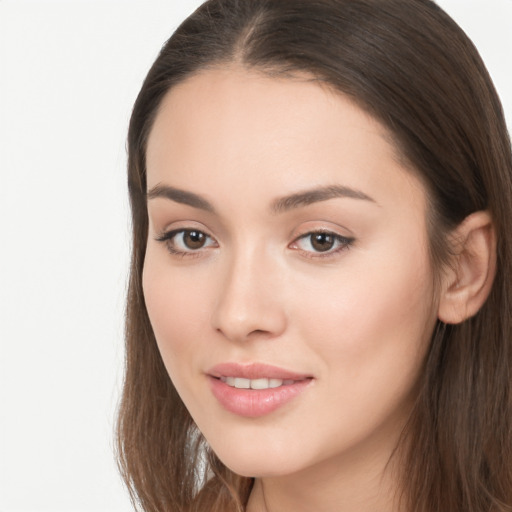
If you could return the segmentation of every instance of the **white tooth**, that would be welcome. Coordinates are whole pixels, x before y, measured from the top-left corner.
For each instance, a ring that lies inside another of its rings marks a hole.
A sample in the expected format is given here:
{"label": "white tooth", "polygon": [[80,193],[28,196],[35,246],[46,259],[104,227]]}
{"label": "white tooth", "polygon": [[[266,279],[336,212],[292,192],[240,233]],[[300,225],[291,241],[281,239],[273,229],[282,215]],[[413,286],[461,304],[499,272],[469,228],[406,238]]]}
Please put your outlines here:
{"label": "white tooth", "polygon": [[250,389],[251,385],[250,387],[251,382],[249,379],[241,378],[235,378],[234,380],[234,384],[235,388],[242,389]]}
{"label": "white tooth", "polygon": [[227,379],[228,378],[224,376],[220,376],[219,379],[221,382],[226,383]]}
{"label": "white tooth", "polygon": [[225,380],[226,384],[232,387],[235,387],[235,378],[233,377],[226,377]]}
{"label": "white tooth", "polygon": [[283,380],[279,379],[269,379],[269,387],[272,388],[280,387],[283,383]]}
{"label": "white tooth", "polygon": [[261,378],[259,379],[254,379],[250,381],[251,390],[252,389],[260,390],[263,389],[267,389],[269,386],[269,380],[266,378]]}

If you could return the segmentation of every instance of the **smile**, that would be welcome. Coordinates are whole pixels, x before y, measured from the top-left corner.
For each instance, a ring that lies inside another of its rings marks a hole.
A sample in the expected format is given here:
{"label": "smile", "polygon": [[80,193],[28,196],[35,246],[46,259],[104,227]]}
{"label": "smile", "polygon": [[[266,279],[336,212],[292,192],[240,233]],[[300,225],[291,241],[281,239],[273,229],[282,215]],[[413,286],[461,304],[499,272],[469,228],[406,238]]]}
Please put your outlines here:
{"label": "smile", "polygon": [[292,403],[297,403],[298,397],[304,393],[315,379],[311,375],[298,373],[274,366],[265,364],[254,363],[247,365],[235,363],[223,363],[212,368],[206,373],[209,381],[211,392],[223,409],[237,416],[249,418],[257,418],[271,413],[288,405],[293,407]]}
{"label": "smile", "polygon": [[285,380],[272,378],[266,378],[250,379],[239,377],[229,377],[221,376],[220,380],[231,387],[239,389],[249,389],[258,390],[271,389],[294,384],[295,380],[289,379]]}

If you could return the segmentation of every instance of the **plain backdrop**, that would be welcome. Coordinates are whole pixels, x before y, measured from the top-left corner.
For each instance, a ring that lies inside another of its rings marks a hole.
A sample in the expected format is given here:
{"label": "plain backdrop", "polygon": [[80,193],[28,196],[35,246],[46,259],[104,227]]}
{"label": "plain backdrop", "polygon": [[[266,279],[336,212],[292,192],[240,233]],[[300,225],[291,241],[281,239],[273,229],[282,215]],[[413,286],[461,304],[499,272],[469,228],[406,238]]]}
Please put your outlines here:
{"label": "plain backdrop", "polygon": [[[125,137],[131,107],[144,76],[162,45],[183,18],[199,5],[199,0],[136,1],[124,0],[0,0],[0,512],[43,511],[115,512],[132,510],[114,464],[112,432],[122,373],[123,353],[123,316],[129,249],[129,217],[125,179]],[[471,36],[487,64],[503,102],[509,126],[512,126],[512,0],[442,0],[438,1]]]}

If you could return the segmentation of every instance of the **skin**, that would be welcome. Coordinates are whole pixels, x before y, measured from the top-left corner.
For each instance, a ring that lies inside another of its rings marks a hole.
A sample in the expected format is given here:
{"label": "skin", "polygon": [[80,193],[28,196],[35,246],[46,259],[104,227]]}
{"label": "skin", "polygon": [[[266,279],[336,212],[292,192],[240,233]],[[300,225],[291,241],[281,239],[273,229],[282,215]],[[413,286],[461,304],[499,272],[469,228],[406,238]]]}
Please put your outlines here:
{"label": "skin", "polygon": [[[164,185],[200,195],[215,211],[163,197],[148,199],[150,224],[143,278],[146,305],[162,357],[170,376],[197,425],[221,460],[238,474],[257,477],[247,511],[396,512],[393,463],[387,464],[411,409],[420,368],[436,320],[438,302],[428,250],[425,189],[411,170],[404,168],[384,128],[345,97],[306,77],[276,79],[235,67],[203,71],[173,88],[164,99],[149,138],[147,152],[148,190]],[[212,394],[206,373],[212,366],[225,362],[270,364],[313,377],[310,386],[290,402],[270,414],[255,418],[243,418],[224,409]],[[335,197],[277,212],[271,208],[277,199],[318,187],[348,186],[362,197]],[[349,244],[336,243],[331,251],[317,252],[306,234],[324,230],[353,241]],[[167,242],[156,240],[167,232],[186,228],[198,230],[207,235],[204,247],[188,248],[179,234]]]}

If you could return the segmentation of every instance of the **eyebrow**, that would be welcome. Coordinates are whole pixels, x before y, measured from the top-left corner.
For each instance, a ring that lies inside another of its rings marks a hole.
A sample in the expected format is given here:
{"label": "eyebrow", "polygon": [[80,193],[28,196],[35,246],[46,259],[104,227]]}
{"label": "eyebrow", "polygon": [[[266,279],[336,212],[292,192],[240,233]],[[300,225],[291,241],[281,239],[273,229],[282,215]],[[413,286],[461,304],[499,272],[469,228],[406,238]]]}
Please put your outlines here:
{"label": "eyebrow", "polygon": [[[271,211],[276,214],[302,207],[318,202],[324,201],[335,198],[349,198],[369,201],[377,204],[375,200],[361,191],[348,187],[340,185],[329,185],[331,186],[320,187],[296,193],[276,199],[271,203]],[[159,184],[149,190],[146,195],[147,199],[164,198],[212,213],[215,213],[215,209],[211,203],[203,197],[194,193],[162,184]]]}
{"label": "eyebrow", "polygon": [[361,191],[348,187],[340,185],[332,185],[304,191],[280,198],[273,202],[271,208],[274,213],[282,213],[297,208],[306,206],[313,203],[324,201],[335,198],[349,198],[369,201],[377,204],[375,200]]}
{"label": "eyebrow", "polygon": [[175,202],[186,205],[212,213],[216,213],[212,204],[200,195],[191,192],[160,184],[158,184],[147,192],[146,196],[148,200],[156,198],[166,198]]}

